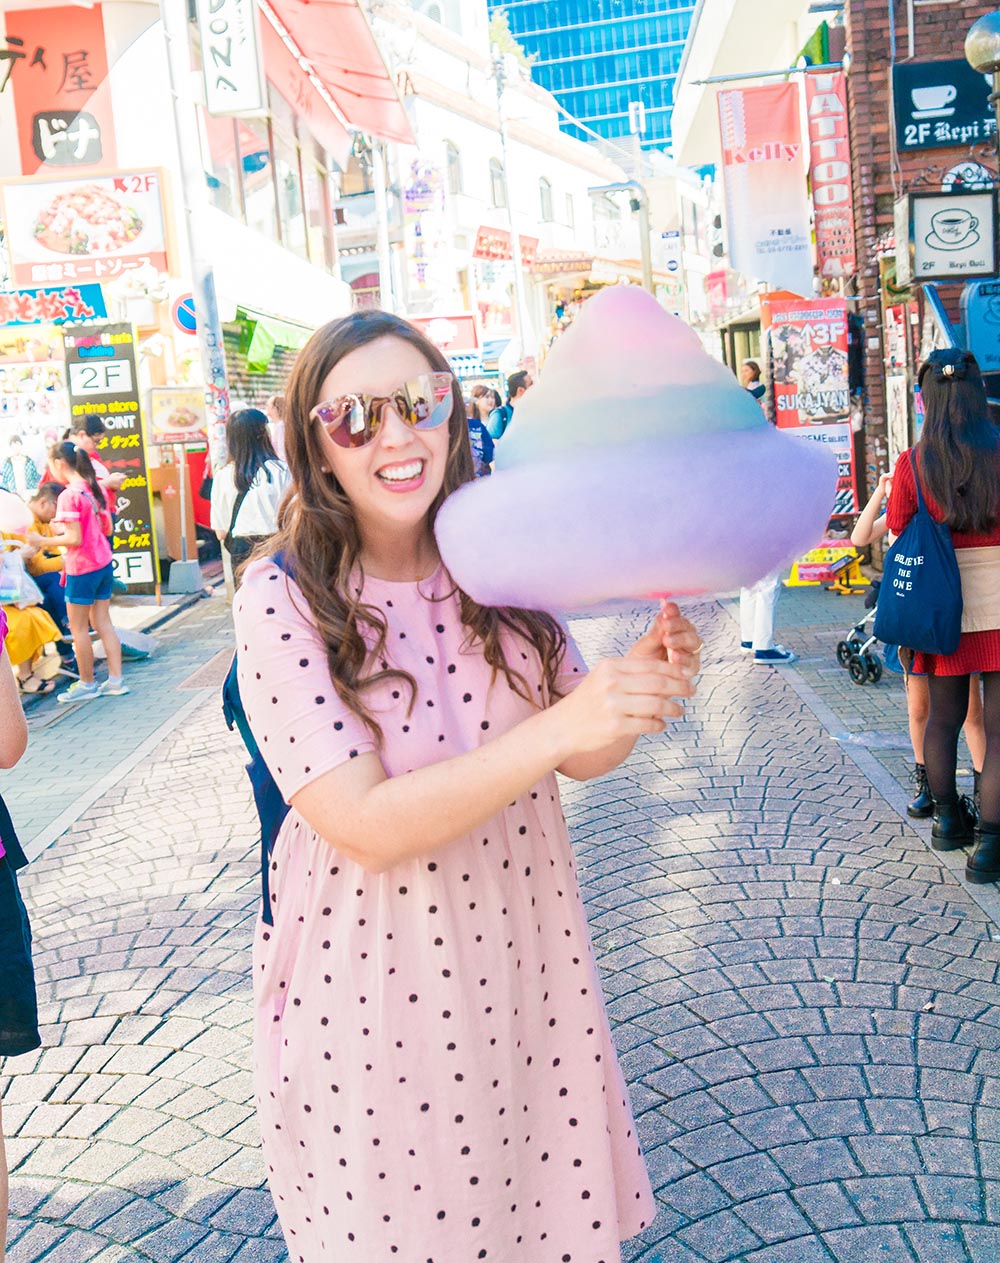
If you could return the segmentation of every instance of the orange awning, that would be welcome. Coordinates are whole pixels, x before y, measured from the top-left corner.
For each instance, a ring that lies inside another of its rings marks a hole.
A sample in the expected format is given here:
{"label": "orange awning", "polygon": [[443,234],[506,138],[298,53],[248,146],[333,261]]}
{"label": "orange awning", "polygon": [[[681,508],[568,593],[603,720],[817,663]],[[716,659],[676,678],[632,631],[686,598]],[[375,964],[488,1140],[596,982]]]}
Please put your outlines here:
{"label": "orange awning", "polygon": [[356,0],[268,0],[269,5],[351,126],[380,139],[415,144],[408,117],[365,15]]}

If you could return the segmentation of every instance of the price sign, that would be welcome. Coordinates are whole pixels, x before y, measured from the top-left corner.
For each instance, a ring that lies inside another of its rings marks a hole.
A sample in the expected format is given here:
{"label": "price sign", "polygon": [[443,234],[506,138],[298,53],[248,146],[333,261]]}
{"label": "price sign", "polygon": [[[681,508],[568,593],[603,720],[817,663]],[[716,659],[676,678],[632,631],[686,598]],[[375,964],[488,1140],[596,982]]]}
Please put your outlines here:
{"label": "price sign", "polygon": [[113,560],[115,577],[127,584],[132,592],[152,591],[156,572],[155,539],[140,404],[136,390],[135,349],[133,329],[129,324],[88,324],[63,327],[71,416],[74,422],[91,413],[99,416],[107,428],[96,455],[111,472],[125,474],[123,485],[114,498]]}
{"label": "price sign", "polygon": [[131,392],[133,388],[132,363],[127,359],[110,359],[93,362],[69,363],[69,386],[71,395],[115,395]]}

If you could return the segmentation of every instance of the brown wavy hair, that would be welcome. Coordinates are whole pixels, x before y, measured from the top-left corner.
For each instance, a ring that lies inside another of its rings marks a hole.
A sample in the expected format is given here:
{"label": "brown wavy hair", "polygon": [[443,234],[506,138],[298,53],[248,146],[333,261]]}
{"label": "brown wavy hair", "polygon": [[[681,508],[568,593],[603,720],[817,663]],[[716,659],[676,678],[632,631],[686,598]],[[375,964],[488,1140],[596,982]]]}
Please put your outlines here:
{"label": "brown wavy hair", "polygon": [[[411,324],[393,314],[367,309],[328,323],[315,333],[297,357],[285,391],[285,448],[293,483],[278,512],[278,531],[258,555],[282,553],[326,647],[332,681],[343,702],[363,721],[381,745],[381,727],[364,702],[364,692],[379,681],[396,678],[409,685],[411,711],[418,692],[414,677],[387,664],[387,625],[381,610],[362,601],[350,579],[361,573],[361,540],[351,502],[333,474],[321,472],[326,459],[317,425],[309,420],[310,411],[320,400],[321,385],[338,362],[353,351],[380,338],[394,337],[419,350],[432,371],[451,371],[443,354]],[[512,690],[534,706],[560,696],[556,679],[567,643],[560,624],[548,614],[512,608],[482,606],[456,587],[462,622],[468,633],[466,648],[478,647],[492,669],[494,682],[502,674]],[[461,388],[456,378],[453,384],[453,408],[449,423],[449,448],[442,488],[430,509],[431,525],[447,495],[475,477]],[[501,638],[504,632],[512,633],[537,653],[542,673],[542,697],[506,659]],[[371,650],[361,632],[365,626],[374,634]]]}

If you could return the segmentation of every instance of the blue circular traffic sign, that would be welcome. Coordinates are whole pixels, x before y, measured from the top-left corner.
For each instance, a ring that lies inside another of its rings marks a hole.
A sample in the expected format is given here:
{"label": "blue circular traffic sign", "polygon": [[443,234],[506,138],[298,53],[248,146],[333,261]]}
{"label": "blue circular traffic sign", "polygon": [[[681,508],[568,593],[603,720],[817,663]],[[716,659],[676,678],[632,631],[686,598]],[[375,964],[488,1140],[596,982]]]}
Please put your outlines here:
{"label": "blue circular traffic sign", "polygon": [[197,327],[197,322],[193,294],[187,294],[182,296],[174,303],[172,311],[172,318],[176,326],[183,332],[190,334],[195,334]]}

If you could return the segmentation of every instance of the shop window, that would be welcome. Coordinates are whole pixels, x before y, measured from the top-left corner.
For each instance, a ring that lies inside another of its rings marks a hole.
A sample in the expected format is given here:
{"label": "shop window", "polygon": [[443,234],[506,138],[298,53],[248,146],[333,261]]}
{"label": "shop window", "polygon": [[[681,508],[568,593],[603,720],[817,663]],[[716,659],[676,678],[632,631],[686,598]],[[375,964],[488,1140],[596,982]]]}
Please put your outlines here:
{"label": "shop window", "polygon": [[334,246],[332,234],[329,185],[325,155],[321,147],[314,142],[304,149],[301,156],[308,256],[314,266],[332,270],[334,263]]}
{"label": "shop window", "polygon": [[447,184],[449,194],[456,195],[461,194],[463,190],[462,183],[462,175],[461,156],[457,147],[452,141],[446,141],[445,145]]}
{"label": "shop window", "polygon": [[239,220],[243,218],[239,164],[237,160],[237,146],[236,123],[232,118],[215,117],[208,114],[203,108],[199,108],[199,124],[203,167],[211,205]]}
{"label": "shop window", "polygon": [[503,167],[500,161],[495,158],[490,160],[489,166],[491,201],[492,206],[496,208],[502,208],[506,206],[506,196]]}
{"label": "shop window", "polygon": [[278,217],[270,132],[267,120],[245,118],[237,121],[241,161],[243,193],[247,225],[274,241],[278,239]]}
{"label": "shop window", "polygon": [[542,177],[539,182],[539,193],[541,218],[542,222],[552,222],[554,217],[553,212],[553,200],[551,183],[547,178]]}
{"label": "shop window", "polygon": [[571,228],[575,228],[575,210],[574,199],[572,194],[567,193],[565,197],[565,222]]}

